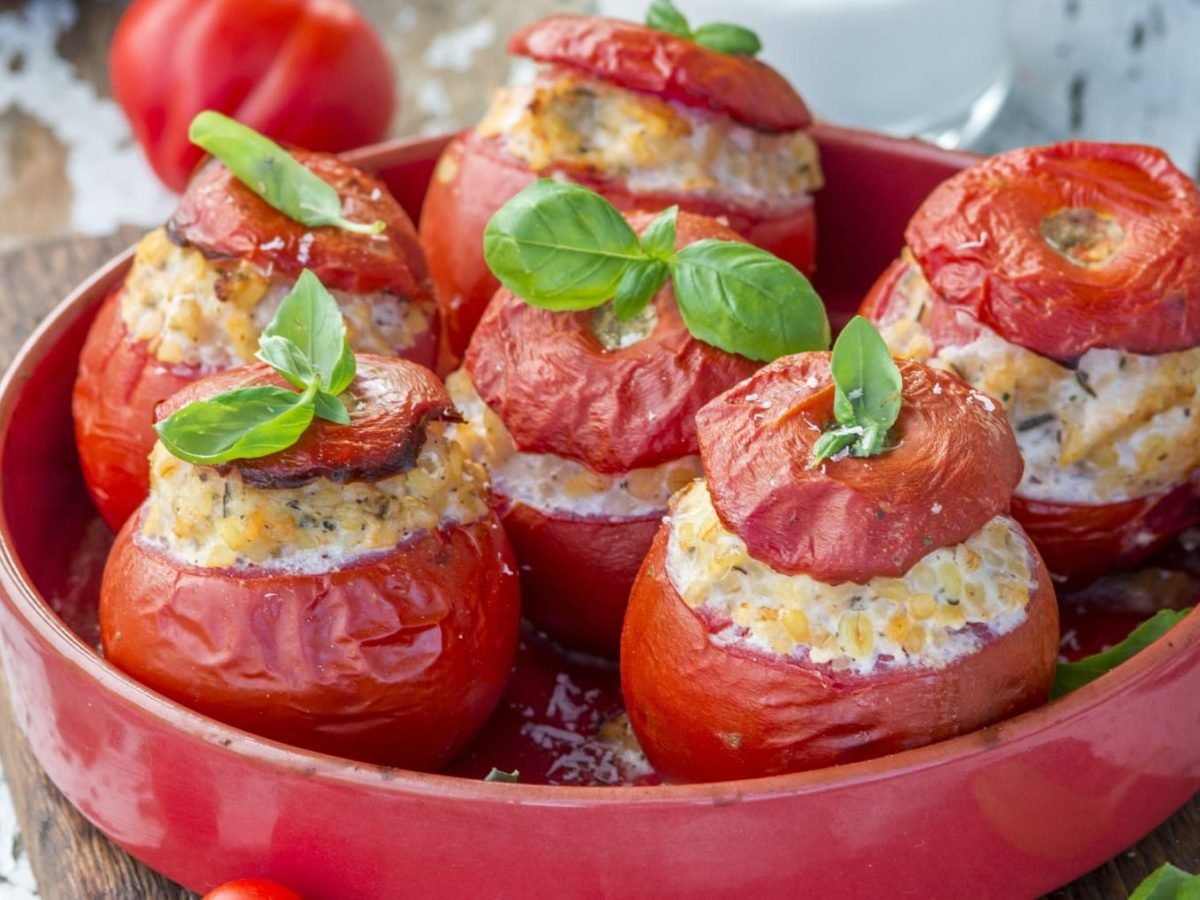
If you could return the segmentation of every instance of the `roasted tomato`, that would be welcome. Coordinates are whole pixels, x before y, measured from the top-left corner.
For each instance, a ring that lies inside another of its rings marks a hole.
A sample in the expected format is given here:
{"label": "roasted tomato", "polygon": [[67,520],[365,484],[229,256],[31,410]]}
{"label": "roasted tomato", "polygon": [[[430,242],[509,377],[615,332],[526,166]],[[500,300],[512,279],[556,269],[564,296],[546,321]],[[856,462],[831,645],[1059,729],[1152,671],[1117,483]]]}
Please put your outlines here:
{"label": "roasted tomato", "polygon": [[[705,402],[752,373],[758,364],[700,342],[686,330],[669,283],[632,323],[617,322],[609,305],[581,313],[552,312],[531,306],[505,289],[498,291],[470,345],[463,369],[448,378],[448,388],[468,421],[455,430],[472,455],[488,465],[505,523],[521,564],[524,611],[534,623],[565,643],[595,652],[616,655],[628,591],[670,495],[700,473],[693,415]],[[706,238],[739,239],[716,221],[681,213],[676,224],[678,247]],[[639,233],[654,216],[641,212],[627,217]]]}
{"label": "roasted tomato", "polygon": [[332,156],[296,151],[297,158],[340,192],[347,218],[388,223],[381,236],[359,235],[332,228],[308,229],[262,202],[214,160],[198,173],[166,228],[150,233],[140,243],[124,286],[106,300],[82,350],[73,401],[77,442],[85,481],[105,521],[116,531],[143,499],[148,489],[147,457],[154,443],[152,427],[155,405],[200,376],[253,360],[260,332],[301,271],[309,267],[335,295],[348,321],[349,339],[357,351],[400,355],[429,366],[436,362],[437,312],[425,264],[410,220],[379,181]]}
{"label": "roasted tomato", "polygon": [[303,900],[299,894],[275,882],[257,878],[243,878],[221,884],[204,895],[203,900]]}
{"label": "roasted tomato", "polygon": [[1016,431],[1026,470],[1012,505],[1054,574],[1071,586],[1136,565],[1200,517],[1200,267],[1192,248],[1200,243],[1200,191],[1157,150],[1141,146],[1072,143],[1005,153],[956,175],[933,192],[913,218],[906,233],[909,249],[884,273],[865,300],[860,313],[877,323],[893,351],[952,370],[1003,405]]}
{"label": "roasted tomato", "polygon": [[579,182],[600,193],[622,209],[658,209],[676,203],[686,210],[723,219],[747,239],[811,273],[814,261],[815,221],[809,192],[822,184],[816,146],[805,131],[811,120],[803,101],[777,72],[752,58],[719,53],[677,36],[628,22],[566,15],[541,20],[513,37],[508,50],[543,64],[534,84],[500,90],[481,125],[450,144],[436,168],[423,208],[421,234],[442,306],[447,351],[459,358],[498,284],[486,267],[481,252],[483,230],[494,211],[537,177],[554,174]]}
{"label": "roasted tomato", "polygon": [[951,375],[909,363],[901,364],[904,404],[893,432],[898,447],[878,457],[833,459],[809,469],[812,447],[832,414],[833,394],[827,354],[805,354],[778,360],[705,406],[696,417],[706,482],[696,482],[675,498],[633,587],[621,643],[622,686],[632,727],[656,770],[674,780],[703,781],[755,777],[843,763],[911,748],[969,731],[1045,702],[1059,653],[1057,606],[1045,568],[1019,525],[1007,515],[1008,494],[1019,478],[1020,460],[1010,429],[996,406]]}
{"label": "roasted tomato", "polygon": [[158,177],[173,190],[182,190],[203,153],[188,140],[188,126],[196,114],[207,109],[221,111],[278,140],[324,151],[341,151],[379,140],[386,134],[394,109],[395,78],[385,46],[350,0],[209,0],[201,5],[190,0],[135,0],[123,15],[112,41],[109,64],[112,89]]}
{"label": "roasted tomato", "polygon": [[[294,447],[269,456],[208,467],[181,462],[157,444],[152,459],[152,488],[147,502],[120,532],[104,573],[100,604],[101,637],[106,659],[167,697],[230,724],[291,744],[369,762],[421,769],[436,769],[461,749],[489,716],[504,688],[515,653],[519,620],[519,594],[513,554],[487,499],[485,473],[443,434],[447,422],[458,418],[442,386],[429,371],[397,358],[358,356],[358,377],[348,390],[352,424],[343,428],[318,419]],[[190,385],[161,409],[164,416],[188,402],[236,387],[284,382],[262,364],[223,372]]]}

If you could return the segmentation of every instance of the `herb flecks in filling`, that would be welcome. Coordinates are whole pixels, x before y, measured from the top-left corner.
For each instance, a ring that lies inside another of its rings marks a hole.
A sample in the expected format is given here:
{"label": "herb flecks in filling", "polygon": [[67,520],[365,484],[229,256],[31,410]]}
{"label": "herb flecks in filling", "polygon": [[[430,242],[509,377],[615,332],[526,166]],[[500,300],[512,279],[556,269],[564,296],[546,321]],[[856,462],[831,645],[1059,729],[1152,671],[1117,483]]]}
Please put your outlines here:
{"label": "herb flecks in filling", "polygon": [[1040,230],[1043,238],[1052,249],[1073,264],[1085,268],[1099,268],[1111,262],[1121,251],[1126,237],[1124,229],[1115,218],[1085,207],[1069,207],[1057,211],[1042,219]]}

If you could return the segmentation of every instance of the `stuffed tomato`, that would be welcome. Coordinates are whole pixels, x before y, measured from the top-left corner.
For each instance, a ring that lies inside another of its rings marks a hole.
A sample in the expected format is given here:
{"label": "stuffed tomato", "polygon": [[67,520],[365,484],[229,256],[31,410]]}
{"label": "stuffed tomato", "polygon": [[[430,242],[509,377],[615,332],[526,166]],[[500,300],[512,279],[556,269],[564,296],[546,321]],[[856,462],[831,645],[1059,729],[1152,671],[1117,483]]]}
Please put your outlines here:
{"label": "stuffed tomato", "polygon": [[[457,753],[481,726],[499,700],[514,658],[519,624],[519,592],[511,549],[488,503],[485,474],[444,433],[458,415],[434,374],[402,359],[358,356],[356,377],[343,395],[350,422],[342,426],[318,418],[292,447],[258,458],[202,466],[177,458],[159,441],[151,457],[151,495],[120,532],[104,573],[100,604],[101,639],[109,662],[168,697],[219,720],[291,744],[364,761],[433,770]],[[196,381],[162,407],[162,416],[227,390],[287,385],[280,376],[258,363]]]}
{"label": "stuffed tomato", "polygon": [[1052,588],[1035,548],[1008,513],[1009,495],[1020,477],[1021,463],[1010,428],[995,405],[950,374],[902,362],[902,406],[881,455],[860,458],[844,450],[814,465],[813,448],[836,413],[829,354],[805,354],[780,359],[699,410],[697,426],[705,477],[675,498],[633,587],[621,640],[622,687],[633,729],[654,768],[673,780],[704,781],[754,777],[838,764],[908,749],[962,733],[1039,705],[1048,697],[1058,651],[1057,609]]}
{"label": "stuffed tomato", "polygon": [[402,356],[429,366],[436,360],[437,312],[428,275],[411,220],[379,181],[333,156],[296,150],[292,156],[337,192],[346,218],[385,223],[381,234],[354,233],[330,226],[310,228],[275,209],[236,179],[225,165],[213,159],[197,173],[169,222],[140,241],[124,284],[105,300],[83,348],[73,398],[77,444],[86,484],[105,521],[116,530],[146,497],[155,405],[201,376],[253,361],[259,334],[303,268],[310,268],[334,292],[349,324],[349,340],[359,351]]}
{"label": "stuffed tomato", "polygon": [[436,168],[421,215],[421,237],[438,291],[447,348],[454,359],[459,358],[497,285],[480,252],[481,236],[490,217],[502,204],[538,177],[550,175],[574,180],[601,193],[622,209],[658,209],[674,204],[692,212],[720,218],[747,240],[809,272],[815,257],[815,221],[810,193],[822,184],[817,149],[806,130],[812,120],[803,101],[778,72],[749,56],[717,52],[678,35],[629,22],[562,14],[532,24],[511,38],[509,51],[541,65],[532,84],[500,90],[480,125],[452,141]]}
{"label": "stuffed tomato", "polygon": [[[462,368],[447,378],[447,388],[466,420],[453,430],[471,456],[487,466],[505,527],[519,559],[524,614],[537,626],[569,646],[615,656],[629,590],[672,494],[701,474],[693,417],[702,404],[757,370],[757,362],[716,348],[692,336],[683,322],[671,284],[662,287],[637,317],[622,323],[609,304],[581,312],[555,312],[536,307],[507,289],[500,288],[471,340]],[[707,239],[740,240],[733,232],[711,219],[680,212],[677,222],[678,247]],[[633,212],[626,217],[635,231],[644,231],[653,216]]]}
{"label": "stuffed tomato", "polygon": [[1015,429],[1026,470],[1014,498],[1014,512],[1039,547],[1052,573],[1071,585],[1134,566],[1183,529],[1200,520],[1200,266],[1200,191],[1157,149],[1131,145],[1072,143],[1005,153],[961,173],[934,190],[909,224],[905,254],[876,282],[861,311],[877,323],[894,351],[952,370],[1003,405]]}

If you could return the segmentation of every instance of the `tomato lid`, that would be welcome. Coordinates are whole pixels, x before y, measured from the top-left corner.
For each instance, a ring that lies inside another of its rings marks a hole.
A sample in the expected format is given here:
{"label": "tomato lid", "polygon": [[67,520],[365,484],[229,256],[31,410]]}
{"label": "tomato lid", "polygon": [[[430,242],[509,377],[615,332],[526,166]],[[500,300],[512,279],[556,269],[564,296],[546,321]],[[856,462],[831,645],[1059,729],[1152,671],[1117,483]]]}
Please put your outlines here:
{"label": "tomato lid", "polygon": [[923,557],[938,548],[960,543],[996,515],[1006,513],[1024,468],[1014,436],[1001,407],[949,373],[900,360],[903,406],[891,433],[899,446],[876,457],[830,460],[810,469],[812,448],[833,416],[834,389],[828,353],[806,353],[779,359],[702,408],[696,416],[702,462],[715,509],[724,526],[744,540],[751,555],[780,572],[807,574],[823,583],[865,582],[874,576],[901,576]]}
{"label": "tomato lid", "polygon": [[[442,384],[430,370],[399,358],[358,354],[356,378],[341,396],[351,419],[346,427],[317,417],[294,446],[261,458],[236,460],[214,466],[220,473],[238,472],[246,483],[260,488],[286,488],[300,486],[322,477],[338,482],[373,481],[413,469],[424,444],[430,421],[462,421]],[[267,364],[256,363],[211,375],[192,383],[156,407],[156,421],[161,421],[187,404],[238,388],[267,385],[294,389]]]}
{"label": "tomato lid", "polygon": [[1200,342],[1200,190],[1158,149],[1141,145],[1072,142],[1002,153],[954,176],[933,191],[907,226],[906,240],[935,291],[952,304],[964,308],[1006,340],[1057,360],[1073,361],[1092,348],[1113,348],[1138,353],[1160,353],[1190,348]]}
{"label": "tomato lid", "polygon": [[332,155],[290,148],[291,155],[338,192],[344,218],[360,222],[384,221],[388,227],[378,235],[359,234],[330,226],[310,228],[276,210],[242,184],[219,160],[211,159],[194,175],[167,226],[168,235],[178,244],[194,246],[210,257],[242,258],[265,270],[295,277],[305,268],[312,270],[327,288],[362,293],[386,290],[411,300],[431,296],[428,272],[412,222],[381,181]]}
{"label": "tomato lid", "polygon": [[627,89],[653,94],[681,104],[728,115],[733,119],[757,129],[774,132],[791,131],[808,126],[813,120],[802,98],[778,71],[752,57],[722,53],[702,46],[686,38],[629,21],[565,14],[547,17],[520,30],[509,41],[508,52],[543,62],[569,66]]}
{"label": "tomato lid", "polygon": [[[532,306],[503,287],[495,294],[469,344],[464,365],[481,397],[503,421],[518,449],[526,452],[551,453],[575,460],[600,473],[615,474],[668,462],[697,452],[694,415],[705,402],[757,370],[757,362],[720,350],[693,337],[684,323],[669,282],[651,300],[657,320],[646,338],[618,349],[607,349],[597,336],[592,321],[598,311],[554,312]],[[738,235],[712,219],[680,211],[677,220],[677,248],[705,239],[742,240]],[[634,212],[625,216],[639,234],[656,215]]]}

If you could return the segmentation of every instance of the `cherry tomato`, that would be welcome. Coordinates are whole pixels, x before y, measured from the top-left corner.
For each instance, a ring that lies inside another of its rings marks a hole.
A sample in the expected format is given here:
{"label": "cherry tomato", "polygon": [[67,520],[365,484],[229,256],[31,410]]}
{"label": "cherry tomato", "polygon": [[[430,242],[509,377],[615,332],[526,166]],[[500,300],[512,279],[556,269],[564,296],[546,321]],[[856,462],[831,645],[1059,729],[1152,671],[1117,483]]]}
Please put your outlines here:
{"label": "cherry tomato", "polygon": [[302,900],[302,896],[276,882],[259,878],[241,878],[221,884],[204,895],[203,900]]}
{"label": "cherry tomato", "polygon": [[181,191],[204,153],[188,141],[187,132],[194,115],[207,108],[222,112],[277,140],[317,150],[338,151],[377,141],[386,134],[395,106],[395,78],[388,54],[378,36],[349,0],[212,0],[135,0],[124,13],[113,38],[109,59],[111,86],[157,176],[172,189]]}

